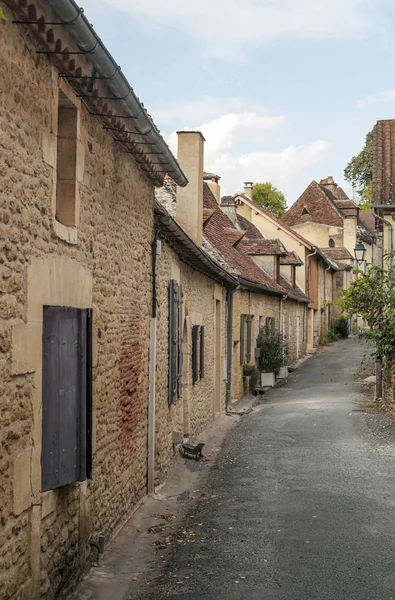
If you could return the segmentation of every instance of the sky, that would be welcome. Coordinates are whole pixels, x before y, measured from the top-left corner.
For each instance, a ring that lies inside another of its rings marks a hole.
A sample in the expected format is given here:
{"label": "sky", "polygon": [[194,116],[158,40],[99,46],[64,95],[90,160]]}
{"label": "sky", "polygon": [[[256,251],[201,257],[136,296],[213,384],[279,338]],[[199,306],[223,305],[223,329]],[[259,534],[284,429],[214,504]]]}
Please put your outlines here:
{"label": "sky", "polygon": [[379,119],[395,118],[395,2],[391,0],[81,0],[86,15],[176,154],[178,130],[201,130],[205,137],[205,169],[221,176],[221,194],[226,195],[242,190],[244,181],[261,182],[270,181],[284,193],[290,206],[311,182],[331,175],[352,196],[352,188],[343,180],[343,171],[348,161],[362,149],[366,134]]}

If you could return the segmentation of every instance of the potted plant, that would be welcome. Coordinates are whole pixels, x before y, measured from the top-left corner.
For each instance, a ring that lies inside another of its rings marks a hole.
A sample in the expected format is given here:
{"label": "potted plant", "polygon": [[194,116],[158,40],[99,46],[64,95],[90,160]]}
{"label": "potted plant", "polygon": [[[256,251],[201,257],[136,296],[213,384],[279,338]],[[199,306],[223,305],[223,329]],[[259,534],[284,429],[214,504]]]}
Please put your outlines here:
{"label": "potted plant", "polygon": [[257,360],[258,368],[261,374],[261,387],[273,387],[275,383],[275,378],[279,373],[281,368],[285,366],[286,346],[280,333],[275,328],[265,327],[259,333],[257,340],[257,347],[259,350]]}

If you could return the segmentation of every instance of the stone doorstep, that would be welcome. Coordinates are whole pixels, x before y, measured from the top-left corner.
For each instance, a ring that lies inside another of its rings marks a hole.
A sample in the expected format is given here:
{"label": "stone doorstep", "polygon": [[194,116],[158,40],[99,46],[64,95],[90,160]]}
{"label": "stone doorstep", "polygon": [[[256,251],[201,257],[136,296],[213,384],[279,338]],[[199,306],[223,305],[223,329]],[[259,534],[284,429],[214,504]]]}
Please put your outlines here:
{"label": "stone doorstep", "polygon": [[[215,460],[219,450],[228,432],[240,422],[241,416],[222,414],[203,431],[193,442],[204,442],[203,458],[200,462],[177,455],[173,462],[164,483],[156,489],[155,494],[145,497],[126,521],[114,534],[111,540],[106,544],[104,553],[100,558],[98,568],[92,567],[79,584],[71,600],[129,600],[144,582],[147,577],[152,577],[153,561],[161,562],[152,546],[153,542],[166,537],[172,531],[178,531],[189,506],[189,501],[199,496],[204,487],[205,476],[209,467]],[[148,533],[148,528],[163,522],[152,515],[170,513],[176,515],[175,519],[166,524],[166,531],[161,534]],[[255,397],[250,397],[250,406],[255,401]]]}

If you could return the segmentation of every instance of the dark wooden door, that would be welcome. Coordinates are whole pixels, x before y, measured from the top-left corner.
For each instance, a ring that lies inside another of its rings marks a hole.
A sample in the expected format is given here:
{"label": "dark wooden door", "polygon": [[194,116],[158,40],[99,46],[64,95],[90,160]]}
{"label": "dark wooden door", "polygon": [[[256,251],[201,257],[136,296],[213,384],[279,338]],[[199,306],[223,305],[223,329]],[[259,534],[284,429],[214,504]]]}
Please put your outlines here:
{"label": "dark wooden door", "polygon": [[90,448],[90,409],[89,394],[90,371],[89,314],[89,310],[64,307],[44,307],[43,342],[43,408],[42,431],[42,491],[53,489],[71,483],[84,480],[87,476],[87,461]]}

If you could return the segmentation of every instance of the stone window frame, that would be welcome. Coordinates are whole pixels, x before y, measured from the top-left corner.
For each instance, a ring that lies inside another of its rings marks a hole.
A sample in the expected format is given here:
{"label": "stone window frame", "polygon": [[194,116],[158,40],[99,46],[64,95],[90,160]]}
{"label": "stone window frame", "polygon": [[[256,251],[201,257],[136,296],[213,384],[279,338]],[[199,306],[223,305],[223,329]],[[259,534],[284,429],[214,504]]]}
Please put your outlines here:
{"label": "stone window frame", "polygon": [[[85,150],[83,140],[85,136],[85,132],[81,126],[81,116],[82,104],[80,99],[76,95],[69,85],[62,77],[60,80],[56,68],[52,66],[51,75],[50,129],[51,130],[43,132],[42,145],[43,160],[52,170],[51,213],[51,219],[52,231],[55,236],[71,245],[76,245],[78,242],[78,232],[80,212],[80,187],[83,183],[85,162]],[[59,100],[60,91],[67,97],[67,98],[77,109],[76,143],[75,196],[75,217],[73,226],[66,226],[56,219],[57,197],[57,168],[58,146],[58,122]]]}

